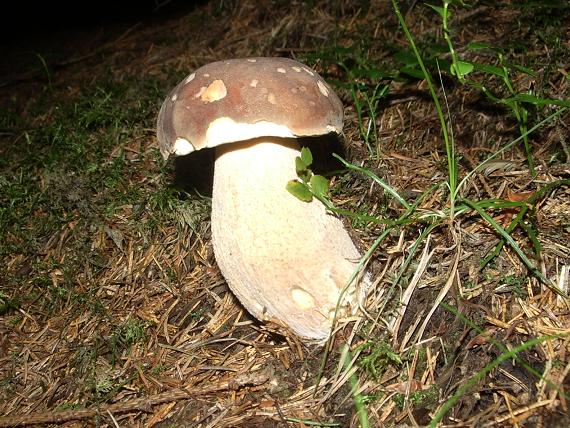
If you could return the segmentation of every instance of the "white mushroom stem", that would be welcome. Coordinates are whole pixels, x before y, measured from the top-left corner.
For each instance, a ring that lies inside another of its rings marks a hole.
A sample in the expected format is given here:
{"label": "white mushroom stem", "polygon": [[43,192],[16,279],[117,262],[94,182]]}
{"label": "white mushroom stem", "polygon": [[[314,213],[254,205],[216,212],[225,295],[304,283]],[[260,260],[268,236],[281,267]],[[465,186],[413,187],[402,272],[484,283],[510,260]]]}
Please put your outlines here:
{"label": "white mushroom stem", "polygon": [[[300,147],[294,139],[266,138],[219,146],[216,153],[212,208],[212,239],[217,262],[230,287],[248,311],[261,320],[273,320],[286,325],[299,336],[310,340],[321,341],[328,338],[338,299],[356,268],[360,255],[340,220],[327,213],[323,205],[315,199],[310,203],[302,202],[290,194],[285,188],[287,181],[296,178],[295,159],[300,153]],[[363,295],[352,283],[340,306],[353,313]]]}

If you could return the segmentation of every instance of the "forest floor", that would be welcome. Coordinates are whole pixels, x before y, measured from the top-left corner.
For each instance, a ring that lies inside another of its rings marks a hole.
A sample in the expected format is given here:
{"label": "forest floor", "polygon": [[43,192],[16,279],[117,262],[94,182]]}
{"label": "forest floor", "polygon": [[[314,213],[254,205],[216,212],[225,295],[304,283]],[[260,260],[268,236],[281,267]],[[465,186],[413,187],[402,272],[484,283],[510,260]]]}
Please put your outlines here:
{"label": "forest floor", "polygon": [[[45,426],[236,427],[385,427],[408,426],[486,427],[570,427],[568,404],[570,385],[570,113],[570,5],[555,1],[471,1],[468,7],[452,5],[446,32],[439,13],[422,2],[402,2],[401,12],[432,79],[427,79],[389,1],[206,1],[173,13],[37,36],[26,45],[6,45],[0,70],[0,426],[41,424]],[[209,223],[211,178],[196,179],[183,160],[164,162],[158,150],[155,125],[160,104],[171,88],[198,67],[218,59],[283,55],[308,64],[329,82],[346,106],[342,156],[351,165],[329,172],[331,203],[356,214],[342,219],[363,254],[372,248],[366,267],[374,281],[362,313],[345,323],[324,347],[303,344],[292,335],[252,319],[229,290],[214,260]],[[466,76],[449,73],[453,59],[446,34]],[[440,118],[429,86],[442,106]],[[448,141],[443,138],[441,117],[448,128]]]}

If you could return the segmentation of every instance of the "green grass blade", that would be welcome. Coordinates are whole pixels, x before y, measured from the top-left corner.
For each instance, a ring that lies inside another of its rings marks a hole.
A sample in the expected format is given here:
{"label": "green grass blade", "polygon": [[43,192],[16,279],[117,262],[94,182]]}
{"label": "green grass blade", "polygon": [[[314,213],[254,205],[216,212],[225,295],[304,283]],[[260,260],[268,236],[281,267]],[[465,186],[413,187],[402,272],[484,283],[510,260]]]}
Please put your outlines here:
{"label": "green grass blade", "polygon": [[[534,206],[545,194],[560,186],[570,185],[570,179],[563,180],[559,180],[552,182],[538,190],[529,197],[527,201],[520,203],[521,210],[508,226],[505,230],[509,235],[522,222],[530,206]],[[499,254],[506,241],[502,239],[487,256],[481,261],[481,267],[483,268],[493,259]],[[531,233],[528,237],[532,240],[536,240],[533,244],[540,253],[540,243],[534,236],[534,231],[527,231]]]}
{"label": "green grass blade", "polygon": [[[480,263],[481,268],[483,268],[500,253],[506,241],[502,238],[497,245],[493,249]],[[525,216],[528,210],[528,206],[523,206],[515,218],[511,222],[505,230],[508,234],[512,233]]]}
{"label": "green grass blade", "polygon": [[[474,174],[481,170],[491,161],[509,149],[523,140],[523,135],[521,135],[490,156],[478,165],[463,178],[457,187],[457,192],[459,192],[464,185],[469,181]],[[567,110],[567,108],[561,108],[548,116],[537,124],[531,128],[527,130],[526,134],[527,136],[535,131],[539,129],[544,125],[559,116]]]}
{"label": "green grass blade", "polygon": [[449,133],[447,124],[442,107],[435,89],[431,76],[426,67],[412,35],[407,26],[405,20],[400,11],[397,0],[392,0],[392,5],[401,27],[404,32],[409,43],[415,55],[426,81],[430,94],[435,106],[440,123],[446,149],[448,168],[448,175],[450,194],[451,212],[453,213],[455,202],[457,179],[456,172],[457,170],[455,152],[452,139]]}
{"label": "green grass blade", "polygon": [[[370,423],[369,423],[367,410],[365,404],[365,400],[363,396],[358,392],[358,377],[355,371],[349,378],[350,383],[353,396],[353,399],[358,417],[360,422],[360,428],[370,428]],[[342,353],[344,357],[343,362],[344,367],[348,370],[350,369],[351,353],[347,345],[345,343],[344,348]]]}
{"label": "green grass blade", "polygon": [[343,165],[350,169],[358,172],[370,178],[384,189],[388,193],[394,197],[399,203],[407,209],[411,208],[410,204],[406,202],[404,198],[400,196],[396,190],[383,181],[369,169],[358,166],[348,162],[341,157],[336,154],[332,155],[344,164]]}
{"label": "green grass blade", "polygon": [[[458,400],[487,375],[491,371],[502,363],[510,359],[515,359],[519,360],[518,354],[524,351],[549,340],[564,336],[558,335],[552,336],[543,336],[535,338],[523,343],[517,347],[510,350],[501,345],[500,348],[503,352],[501,355],[478,372],[465,383],[453,394],[451,398],[447,400],[437,412],[428,426],[431,428],[436,428],[443,420],[448,411],[456,404]],[[473,327],[474,325],[471,321],[462,316],[458,311],[448,305],[442,303],[442,306],[451,312],[456,314]],[[482,330],[475,325],[475,329],[481,334]],[[541,375],[533,369],[531,370],[540,377]]]}
{"label": "green grass blade", "polygon": [[502,227],[482,208],[476,203],[469,200],[465,199],[462,201],[479,213],[479,215],[491,225],[505,240],[517,254],[530,271],[547,286],[563,297],[568,298],[568,296],[547,278],[540,271],[532,262],[522,250],[506,230]]}
{"label": "green grass blade", "polygon": [[490,372],[502,363],[517,356],[517,354],[533,347],[545,341],[554,339],[556,336],[540,336],[542,337],[532,339],[524,343],[513,349],[502,354],[496,359],[478,372],[457,390],[455,394],[448,400],[444,404],[438,411],[431,422],[428,426],[430,428],[436,428],[446,414],[467,391],[477,384],[480,381]]}

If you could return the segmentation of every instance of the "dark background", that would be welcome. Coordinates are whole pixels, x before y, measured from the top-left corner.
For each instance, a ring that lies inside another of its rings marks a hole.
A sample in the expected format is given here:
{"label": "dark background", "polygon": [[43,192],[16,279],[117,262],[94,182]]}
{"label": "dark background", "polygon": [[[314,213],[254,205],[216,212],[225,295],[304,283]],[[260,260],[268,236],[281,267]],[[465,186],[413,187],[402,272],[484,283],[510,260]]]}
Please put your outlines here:
{"label": "dark background", "polygon": [[152,0],[130,1],[67,2],[49,1],[36,2],[16,1],[10,3],[10,8],[5,8],[0,14],[0,88],[27,81],[32,77],[42,73],[45,63],[50,71],[55,71],[69,62],[88,54],[108,42],[115,40],[127,32],[135,30],[141,26],[157,24],[192,12],[196,6],[207,1],[189,0]]}
{"label": "dark background", "polygon": [[108,0],[92,2],[44,1],[39,2],[23,1],[17,1],[9,2],[10,6],[2,11],[2,35],[6,37],[4,43],[13,41],[18,38],[25,38],[30,35],[42,34],[46,32],[67,29],[74,29],[89,26],[160,18],[182,12],[190,10],[200,1],[194,0],[170,0],[112,1]]}

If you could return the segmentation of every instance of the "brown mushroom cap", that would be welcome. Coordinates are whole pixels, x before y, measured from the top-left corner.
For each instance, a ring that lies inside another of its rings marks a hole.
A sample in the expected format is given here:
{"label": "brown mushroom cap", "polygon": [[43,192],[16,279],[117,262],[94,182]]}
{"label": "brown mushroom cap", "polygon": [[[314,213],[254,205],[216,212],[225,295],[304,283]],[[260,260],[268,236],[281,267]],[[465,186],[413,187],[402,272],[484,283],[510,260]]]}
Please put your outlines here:
{"label": "brown mushroom cap", "polygon": [[341,101],[322,78],[307,66],[289,58],[261,58],[234,59],[211,63],[200,68],[188,76],[172,90],[162,105],[157,122],[159,146],[165,159],[171,154],[184,155],[203,148],[265,136],[272,137],[290,137],[323,135],[332,132],[341,133],[343,125],[343,109]]}

